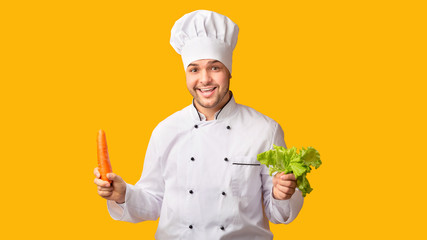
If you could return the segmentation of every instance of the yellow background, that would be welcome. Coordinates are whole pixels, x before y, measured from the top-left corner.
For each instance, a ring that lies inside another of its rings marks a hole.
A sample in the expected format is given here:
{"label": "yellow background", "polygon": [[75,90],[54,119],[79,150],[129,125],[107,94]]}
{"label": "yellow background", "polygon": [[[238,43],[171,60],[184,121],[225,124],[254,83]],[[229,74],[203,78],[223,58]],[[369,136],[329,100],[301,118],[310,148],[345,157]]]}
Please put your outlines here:
{"label": "yellow background", "polygon": [[7,239],[153,239],[158,222],[146,222],[137,224],[115,221],[110,218],[104,200],[97,195],[92,172],[96,164],[96,133],[102,127],[107,134],[113,170],[133,185],[140,177],[146,148],[152,130],[164,118],[190,104],[191,97],[186,88],[183,67],[180,57],[169,44],[170,30],[176,20],[186,13],[199,9],[213,10],[228,16],[239,25],[241,31],[235,52],[231,87],[238,103],[248,105],[278,121],[283,127],[288,147],[314,146],[321,154],[323,165],[308,176],[314,191],[306,197],[303,209],[297,219],[289,225],[270,225],[277,239],[419,239],[425,237],[426,136],[426,8],[421,1],[170,1],[1,1],[0,9],[0,135],[2,234]]}

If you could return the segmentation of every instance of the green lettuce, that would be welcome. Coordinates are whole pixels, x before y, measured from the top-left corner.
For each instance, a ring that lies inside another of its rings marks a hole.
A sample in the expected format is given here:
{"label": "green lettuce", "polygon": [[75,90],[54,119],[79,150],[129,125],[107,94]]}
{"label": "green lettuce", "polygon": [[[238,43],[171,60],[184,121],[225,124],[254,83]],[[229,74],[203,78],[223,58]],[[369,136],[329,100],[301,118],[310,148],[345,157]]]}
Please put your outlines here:
{"label": "green lettuce", "polygon": [[310,186],[308,179],[306,177],[307,173],[309,173],[313,166],[316,170],[322,163],[320,159],[320,155],[318,151],[312,147],[304,148],[297,150],[297,148],[293,147],[289,149],[279,146],[273,145],[274,149],[258,154],[257,159],[260,163],[265,165],[269,168],[269,172],[270,176],[276,172],[284,172],[285,174],[292,173],[296,176],[297,186],[301,191],[303,196],[304,197],[313,190]]}

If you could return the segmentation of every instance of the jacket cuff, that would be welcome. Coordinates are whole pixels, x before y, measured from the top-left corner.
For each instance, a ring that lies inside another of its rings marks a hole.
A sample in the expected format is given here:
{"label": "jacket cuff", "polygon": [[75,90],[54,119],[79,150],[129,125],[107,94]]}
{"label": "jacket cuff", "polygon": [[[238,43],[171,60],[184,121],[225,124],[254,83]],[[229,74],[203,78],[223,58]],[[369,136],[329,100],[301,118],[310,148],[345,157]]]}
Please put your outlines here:
{"label": "jacket cuff", "polygon": [[107,206],[110,216],[115,220],[122,220],[125,214],[124,215],[126,208],[126,203],[129,198],[129,196],[131,193],[133,189],[133,186],[129,184],[126,184],[126,188],[125,201],[124,203],[120,204],[112,200],[107,200]]}
{"label": "jacket cuff", "polygon": [[278,200],[273,197],[273,193],[271,193],[271,211],[275,219],[280,223],[287,224],[293,221],[297,216],[302,207],[303,203],[303,199],[301,191],[300,191],[297,187],[295,192],[290,199],[284,200]]}

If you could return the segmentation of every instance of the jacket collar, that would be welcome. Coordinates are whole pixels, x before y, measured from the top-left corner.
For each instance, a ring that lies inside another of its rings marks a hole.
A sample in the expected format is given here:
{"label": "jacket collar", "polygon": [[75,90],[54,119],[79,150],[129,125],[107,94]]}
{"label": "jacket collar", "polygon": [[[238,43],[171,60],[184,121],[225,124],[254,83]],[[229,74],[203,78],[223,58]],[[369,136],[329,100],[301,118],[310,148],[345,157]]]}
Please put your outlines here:
{"label": "jacket collar", "polygon": [[[219,111],[215,113],[215,120],[219,120],[227,118],[233,114],[237,104],[235,101],[233,93],[230,91],[231,96],[229,100]],[[192,116],[193,117],[195,121],[206,121],[206,117],[196,109],[194,102],[194,98],[193,101],[191,108]]]}

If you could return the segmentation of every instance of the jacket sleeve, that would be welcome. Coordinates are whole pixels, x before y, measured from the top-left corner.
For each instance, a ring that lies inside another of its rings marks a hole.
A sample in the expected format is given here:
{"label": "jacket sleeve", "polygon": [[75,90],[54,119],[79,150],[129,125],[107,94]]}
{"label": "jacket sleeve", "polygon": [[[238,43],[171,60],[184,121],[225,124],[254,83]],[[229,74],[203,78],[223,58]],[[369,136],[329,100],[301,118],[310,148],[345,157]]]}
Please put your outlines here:
{"label": "jacket sleeve", "polygon": [[[268,168],[264,165],[263,167],[261,175],[263,183],[263,196],[264,202],[265,212],[270,221],[274,223],[282,223],[287,224],[291,222],[296,218],[300,211],[302,207],[304,199],[300,190],[297,188],[295,192],[290,199],[286,200],[280,200],[274,199],[272,191],[273,187],[272,178],[269,174]],[[280,146],[286,147],[284,139],[284,134],[282,129],[279,124],[276,123],[272,142],[270,147],[273,148],[273,144]]]}
{"label": "jacket sleeve", "polygon": [[155,131],[150,140],[145,157],[143,171],[140,180],[135,185],[127,184],[126,188],[125,203],[120,205],[113,201],[108,200],[107,203],[109,213],[112,218],[116,220],[131,222],[135,223],[147,220],[155,220],[160,216],[160,212],[163,199],[164,189],[164,182],[162,176],[161,157],[156,148]]}

